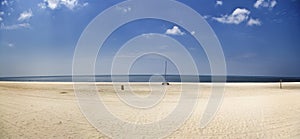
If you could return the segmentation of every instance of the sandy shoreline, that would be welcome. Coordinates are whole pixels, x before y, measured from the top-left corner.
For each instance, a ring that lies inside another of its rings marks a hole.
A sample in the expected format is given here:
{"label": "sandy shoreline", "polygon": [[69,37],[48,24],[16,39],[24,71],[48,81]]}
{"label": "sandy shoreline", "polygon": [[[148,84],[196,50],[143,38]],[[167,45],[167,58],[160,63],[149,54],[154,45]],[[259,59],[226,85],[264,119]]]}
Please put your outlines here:
{"label": "sandy shoreline", "polygon": [[[196,83],[201,87],[201,91],[199,95],[199,101],[194,112],[188,120],[177,130],[167,137],[174,138],[296,138],[300,137],[300,83],[294,82],[292,83],[283,83],[283,89],[279,89],[279,83],[227,83],[222,104],[215,118],[203,129],[199,128],[197,125],[210,95],[211,88],[211,83]],[[0,83],[0,138],[108,138],[91,125],[81,113],[75,96],[72,82],[1,82]],[[129,121],[137,121],[142,122],[156,120],[164,116],[166,111],[170,110],[172,105],[176,104],[176,97],[181,94],[178,90],[181,83],[173,83],[167,88],[166,101],[154,111],[147,115],[143,115],[143,111],[138,115],[131,112],[116,99],[112,94],[115,93],[111,83],[102,83],[96,83],[98,88],[98,92],[104,96],[108,104],[118,116]],[[142,83],[130,83],[138,94],[145,95],[149,90],[148,84]]]}

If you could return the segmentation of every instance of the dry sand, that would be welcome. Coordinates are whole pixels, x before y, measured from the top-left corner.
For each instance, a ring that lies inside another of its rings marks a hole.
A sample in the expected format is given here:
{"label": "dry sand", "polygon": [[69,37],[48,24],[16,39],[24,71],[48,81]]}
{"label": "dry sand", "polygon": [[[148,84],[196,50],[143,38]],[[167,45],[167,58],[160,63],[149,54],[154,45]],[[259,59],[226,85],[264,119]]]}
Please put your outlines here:
{"label": "dry sand", "polygon": [[[226,84],[225,95],[221,106],[214,119],[203,129],[199,128],[198,124],[210,94],[211,84],[207,83],[201,83],[201,92],[199,98],[199,102],[194,112],[182,127],[175,131],[167,138],[300,138],[300,83],[283,83],[283,89],[279,89],[279,83],[230,83]],[[0,138],[107,138],[87,121],[80,111],[74,92],[72,83],[34,83],[6,82],[0,82]],[[111,83],[98,83],[99,94],[103,95],[111,108],[122,108],[114,110],[122,118],[135,121],[140,118],[141,122],[145,122],[153,120],[163,117],[169,107],[159,108],[146,115],[142,118],[126,109],[119,100],[113,97],[113,91]],[[170,97],[171,101],[164,102],[165,106],[174,105],[179,94],[179,84],[172,83],[168,87],[166,97]],[[148,91],[148,84],[138,83],[131,85],[138,95],[145,95]]]}

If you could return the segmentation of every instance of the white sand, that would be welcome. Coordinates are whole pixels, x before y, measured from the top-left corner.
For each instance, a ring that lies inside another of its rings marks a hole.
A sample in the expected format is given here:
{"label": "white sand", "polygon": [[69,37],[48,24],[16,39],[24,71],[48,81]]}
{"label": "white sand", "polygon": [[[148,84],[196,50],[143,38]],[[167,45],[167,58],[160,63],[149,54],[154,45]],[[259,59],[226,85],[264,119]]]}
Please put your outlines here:
{"label": "white sand", "polygon": [[[199,128],[198,124],[210,94],[210,83],[201,83],[200,86],[202,87],[198,105],[192,116],[188,119],[184,125],[168,137],[173,138],[300,138],[300,83],[283,83],[283,89],[279,89],[279,83],[230,83],[226,84],[226,89],[224,98],[221,106],[215,118],[203,129]],[[91,125],[80,112],[74,92],[72,83],[42,83],[34,82],[30,83],[18,82],[0,82],[0,138],[108,138]],[[162,104],[165,104],[156,109],[149,110],[147,116],[142,113],[137,115],[122,105],[119,100],[114,97],[111,83],[97,83],[99,92],[105,99],[109,105],[117,115],[129,121],[147,122],[159,119],[166,116],[170,107],[175,103],[179,94],[179,83],[172,83],[168,87],[168,91],[166,97],[170,98]],[[145,95],[149,91],[148,84],[140,83],[134,83],[132,86],[138,95]]]}

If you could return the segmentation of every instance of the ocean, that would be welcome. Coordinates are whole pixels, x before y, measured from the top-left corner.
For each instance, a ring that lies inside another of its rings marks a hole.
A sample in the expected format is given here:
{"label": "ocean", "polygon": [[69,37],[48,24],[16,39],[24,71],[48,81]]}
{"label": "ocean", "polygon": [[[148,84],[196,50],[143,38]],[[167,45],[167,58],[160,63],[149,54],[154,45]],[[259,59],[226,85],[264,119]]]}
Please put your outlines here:
{"label": "ocean", "polygon": [[[129,82],[160,82],[163,80],[159,80],[160,75],[111,75],[95,75],[95,81],[98,82],[112,82],[112,77],[114,82],[123,82],[129,80]],[[226,83],[227,82],[278,82],[281,80],[284,82],[300,82],[300,77],[283,77],[261,76],[226,76]],[[70,76],[34,76],[12,77],[0,77],[0,81],[26,81],[33,82],[37,81],[38,82],[72,82],[72,76],[68,75]],[[225,76],[206,76],[202,75],[198,76],[190,75],[167,75],[166,77],[166,81],[171,82],[212,82],[212,77],[215,77],[213,82],[220,82]],[[89,79],[94,76],[76,76],[76,81],[85,82],[92,82],[94,81]]]}

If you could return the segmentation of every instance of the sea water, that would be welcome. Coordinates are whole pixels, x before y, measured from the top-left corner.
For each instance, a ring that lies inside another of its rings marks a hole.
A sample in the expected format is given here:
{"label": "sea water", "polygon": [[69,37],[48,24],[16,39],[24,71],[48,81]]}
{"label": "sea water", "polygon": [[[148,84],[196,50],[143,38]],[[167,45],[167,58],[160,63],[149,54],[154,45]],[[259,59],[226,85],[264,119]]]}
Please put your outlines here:
{"label": "sea water", "polygon": [[228,82],[278,82],[281,80],[285,82],[298,82],[300,81],[300,77],[282,77],[260,76],[206,76],[202,75],[198,76],[194,75],[168,75],[164,76],[158,75],[100,75],[90,76],[92,75],[86,76],[73,76],[69,75],[67,76],[34,76],[12,77],[0,77],[0,81],[28,81],[49,82],[70,82],[74,81],[87,82],[95,82],[93,81],[100,82],[122,82],[126,81],[133,82],[150,82],[148,81],[156,82],[160,82],[163,80],[151,80],[151,78],[158,76],[165,78],[167,82],[219,82],[224,81],[225,78],[227,83]]}

